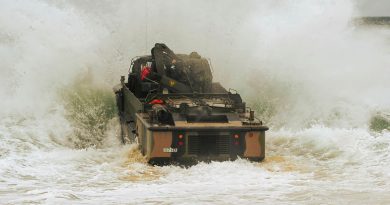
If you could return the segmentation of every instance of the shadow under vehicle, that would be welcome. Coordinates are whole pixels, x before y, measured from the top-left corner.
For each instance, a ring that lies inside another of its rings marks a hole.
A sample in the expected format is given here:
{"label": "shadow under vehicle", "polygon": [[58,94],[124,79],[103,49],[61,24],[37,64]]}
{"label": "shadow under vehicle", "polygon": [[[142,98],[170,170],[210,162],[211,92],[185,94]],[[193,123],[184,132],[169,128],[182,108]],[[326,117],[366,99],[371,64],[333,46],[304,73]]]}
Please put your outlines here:
{"label": "shadow under vehicle", "polygon": [[141,153],[145,156],[149,163],[191,162],[217,160],[233,160],[239,157],[255,161],[262,161],[265,156],[265,131],[269,129],[254,116],[254,112],[248,108],[237,92],[228,91],[218,83],[212,81],[212,74],[208,60],[193,51],[190,55],[176,54],[165,45],[156,43],[149,56],[136,57],[132,60],[127,83],[124,76],[121,77],[121,83],[114,87],[121,125],[121,138],[124,143],[138,143]]}

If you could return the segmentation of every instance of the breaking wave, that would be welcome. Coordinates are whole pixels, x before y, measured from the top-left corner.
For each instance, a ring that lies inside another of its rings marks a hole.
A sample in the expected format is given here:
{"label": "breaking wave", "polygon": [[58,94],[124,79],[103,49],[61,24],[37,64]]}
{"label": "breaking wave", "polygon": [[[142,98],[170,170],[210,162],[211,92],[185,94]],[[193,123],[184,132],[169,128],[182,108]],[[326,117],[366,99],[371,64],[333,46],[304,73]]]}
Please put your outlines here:
{"label": "breaking wave", "polygon": [[[95,203],[119,204],[134,203],[179,203],[196,200],[202,203],[231,203],[308,204],[321,202],[328,204],[362,203],[389,204],[390,162],[389,75],[389,28],[381,25],[370,26],[354,24],[354,17],[359,15],[355,2],[349,0],[303,1],[249,1],[242,5],[234,1],[186,1],[168,0],[163,2],[129,1],[60,1],[31,0],[27,2],[3,0],[0,9],[0,56],[0,98],[0,201],[5,204],[40,203],[54,204]],[[240,91],[246,101],[271,128],[266,137],[266,160],[261,163],[252,163],[242,159],[231,162],[219,162],[203,163],[187,168],[175,166],[158,167],[148,166],[134,145],[121,145],[118,139],[118,122],[114,96],[111,89],[127,71],[130,57],[148,53],[155,42],[166,42],[174,51],[188,53],[194,50],[212,59],[215,79],[226,86]]]}
{"label": "breaking wave", "polygon": [[115,96],[112,90],[92,82],[92,80],[88,80],[84,78],[78,80],[72,85],[63,89],[61,92],[61,99],[64,105],[65,111],[65,117],[70,123],[73,128],[73,131],[69,138],[77,148],[98,147],[103,146],[107,133],[110,128],[114,128],[115,123],[118,124],[116,104],[115,101]]}

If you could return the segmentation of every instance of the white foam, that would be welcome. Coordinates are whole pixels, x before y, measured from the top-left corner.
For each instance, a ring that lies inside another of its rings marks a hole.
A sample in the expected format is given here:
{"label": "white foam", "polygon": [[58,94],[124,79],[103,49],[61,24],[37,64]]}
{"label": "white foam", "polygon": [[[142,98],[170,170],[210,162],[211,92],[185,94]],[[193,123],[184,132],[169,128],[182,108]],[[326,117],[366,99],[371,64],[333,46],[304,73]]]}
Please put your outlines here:
{"label": "white foam", "polygon": [[[90,204],[163,203],[230,203],[301,204],[390,203],[388,197],[390,134],[385,131],[378,133],[371,132],[367,123],[373,111],[389,109],[389,64],[388,29],[354,27],[349,20],[357,15],[353,1],[343,0],[315,1],[248,1],[237,5],[237,1],[148,1],[118,1],[114,3],[107,1],[4,1],[0,8],[0,56],[0,99],[0,202],[5,203]],[[262,163],[252,163],[245,161],[201,163],[189,168],[173,166],[153,167],[146,164],[132,146],[117,145],[117,124],[113,118],[101,148],[76,149],[67,139],[74,129],[66,117],[66,111],[58,94],[59,88],[73,84],[75,79],[89,69],[98,85],[109,87],[118,83],[120,74],[125,76],[130,57],[148,53],[155,42],[164,42],[175,51],[188,53],[194,50],[212,59],[215,79],[220,80],[228,87],[237,87],[251,104],[258,102],[267,108],[271,130],[267,132],[266,161]]]}

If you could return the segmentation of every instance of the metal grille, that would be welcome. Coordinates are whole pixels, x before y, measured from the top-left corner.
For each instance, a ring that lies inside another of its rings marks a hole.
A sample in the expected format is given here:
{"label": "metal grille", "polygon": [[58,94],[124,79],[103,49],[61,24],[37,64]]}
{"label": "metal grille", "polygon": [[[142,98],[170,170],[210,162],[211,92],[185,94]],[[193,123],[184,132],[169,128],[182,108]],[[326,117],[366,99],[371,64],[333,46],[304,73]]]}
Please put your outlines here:
{"label": "metal grille", "polygon": [[230,142],[230,136],[218,136],[217,139],[217,145],[216,143],[217,153],[220,154],[229,154]]}
{"label": "metal grille", "polygon": [[225,154],[229,154],[230,142],[230,137],[227,135],[191,135],[188,139],[188,154],[197,155],[214,155]]}
{"label": "metal grille", "polygon": [[200,141],[199,137],[201,136],[189,136],[188,141],[188,154],[195,154],[197,155],[200,151]]}

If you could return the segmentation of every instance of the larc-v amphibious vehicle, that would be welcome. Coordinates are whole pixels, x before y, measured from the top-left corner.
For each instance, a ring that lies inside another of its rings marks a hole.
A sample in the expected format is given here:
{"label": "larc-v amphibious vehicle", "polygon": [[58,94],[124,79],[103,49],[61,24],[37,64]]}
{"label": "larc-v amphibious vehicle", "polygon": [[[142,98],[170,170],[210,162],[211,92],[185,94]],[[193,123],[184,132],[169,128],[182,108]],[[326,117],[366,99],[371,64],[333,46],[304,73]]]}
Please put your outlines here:
{"label": "larc-v amphibious vehicle", "polygon": [[269,128],[262,125],[262,122],[254,117],[254,112],[247,108],[238,93],[228,91],[219,84],[212,82],[212,75],[209,62],[194,51],[190,55],[175,54],[164,44],[155,44],[150,56],[135,57],[132,61],[127,83],[124,76],[121,77],[121,83],[114,88],[118,107],[121,126],[121,136],[123,143],[138,143],[140,151],[150,163],[181,162],[186,161],[195,162],[199,160],[230,160],[239,157],[255,161],[261,161],[265,156],[265,132]]}

